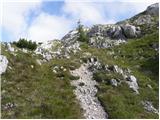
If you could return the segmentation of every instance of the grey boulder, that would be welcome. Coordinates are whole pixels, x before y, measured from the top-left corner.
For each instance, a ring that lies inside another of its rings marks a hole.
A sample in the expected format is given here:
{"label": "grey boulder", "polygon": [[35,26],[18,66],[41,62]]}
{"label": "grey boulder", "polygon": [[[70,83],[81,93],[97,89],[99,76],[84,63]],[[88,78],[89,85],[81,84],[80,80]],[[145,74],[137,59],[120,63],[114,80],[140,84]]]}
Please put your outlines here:
{"label": "grey boulder", "polygon": [[110,81],[111,85],[117,87],[118,85],[118,83],[116,79],[111,79]]}
{"label": "grey boulder", "polygon": [[0,75],[6,71],[8,65],[8,61],[6,57],[7,56],[1,55],[0,56]]}
{"label": "grey boulder", "polygon": [[127,24],[125,25],[122,26],[122,27],[124,34],[127,38],[134,38],[139,36],[140,34],[140,28],[138,27],[132,26],[134,25]]}

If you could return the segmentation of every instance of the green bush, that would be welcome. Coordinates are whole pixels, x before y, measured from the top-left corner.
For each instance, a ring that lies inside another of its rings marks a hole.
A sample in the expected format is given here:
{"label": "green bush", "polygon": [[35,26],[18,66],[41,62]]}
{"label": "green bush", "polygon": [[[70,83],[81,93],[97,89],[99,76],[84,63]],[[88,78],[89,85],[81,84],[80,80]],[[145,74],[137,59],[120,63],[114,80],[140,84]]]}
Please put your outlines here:
{"label": "green bush", "polygon": [[106,82],[104,83],[109,84],[111,79],[123,80],[123,76],[117,73],[111,72],[112,73],[107,73],[103,71],[98,71],[93,74],[93,79],[97,81],[98,82]]}
{"label": "green bush", "polygon": [[30,39],[29,41],[23,38],[22,39],[20,38],[18,42],[13,42],[13,45],[14,43],[17,47],[21,48],[25,48],[30,50],[34,50],[38,47],[37,46],[36,42],[32,42]]}
{"label": "green bush", "polygon": [[81,77],[77,76],[69,75],[69,79],[72,80],[77,80]]}
{"label": "green bush", "polygon": [[93,79],[97,81],[98,82],[102,82],[107,80],[107,77],[105,73],[103,72],[97,72],[93,74]]}

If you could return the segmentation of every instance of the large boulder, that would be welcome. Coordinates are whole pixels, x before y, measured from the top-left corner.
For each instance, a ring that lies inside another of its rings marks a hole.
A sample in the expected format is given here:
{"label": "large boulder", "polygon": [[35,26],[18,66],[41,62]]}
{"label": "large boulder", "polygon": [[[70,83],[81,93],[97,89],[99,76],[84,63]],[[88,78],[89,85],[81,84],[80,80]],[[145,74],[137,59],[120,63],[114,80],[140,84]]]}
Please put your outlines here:
{"label": "large boulder", "polygon": [[139,88],[136,77],[132,75],[130,75],[127,79],[127,81],[126,81],[128,84],[130,88],[138,94],[139,94],[138,88],[139,90]]}
{"label": "large boulder", "polygon": [[6,71],[8,65],[8,61],[6,57],[7,56],[0,55],[0,75]]}
{"label": "large boulder", "polygon": [[108,29],[107,32],[108,36],[112,38],[113,39],[118,39],[116,40],[123,39],[125,40],[126,39],[120,26],[116,25],[114,26],[110,26],[112,27]]}
{"label": "large boulder", "polygon": [[127,24],[125,25],[122,26],[122,27],[124,34],[127,38],[134,38],[139,36],[140,34],[140,28],[138,27],[132,26],[134,25]]}

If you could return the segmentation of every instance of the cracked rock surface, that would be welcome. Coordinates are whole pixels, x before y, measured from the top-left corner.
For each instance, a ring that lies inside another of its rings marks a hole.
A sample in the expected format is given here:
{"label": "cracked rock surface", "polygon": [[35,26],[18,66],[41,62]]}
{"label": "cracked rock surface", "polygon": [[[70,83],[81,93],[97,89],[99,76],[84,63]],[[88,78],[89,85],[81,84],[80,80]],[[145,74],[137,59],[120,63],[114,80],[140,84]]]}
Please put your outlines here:
{"label": "cracked rock surface", "polygon": [[71,73],[73,76],[77,76],[81,77],[77,80],[73,80],[71,83],[71,85],[75,86],[76,88],[74,91],[75,94],[77,98],[80,102],[80,104],[84,111],[84,117],[88,119],[103,119],[108,118],[108,116],[106,112],[104,110],[99,101],[97,97],[96,98],[97,88],[94,86],[98,84],[97,83],[95,80],[92,80],[92,71],[91,73],[88,69],[88,65],[86,64],[82,64],[81,67],[75,70],[71,71]]}

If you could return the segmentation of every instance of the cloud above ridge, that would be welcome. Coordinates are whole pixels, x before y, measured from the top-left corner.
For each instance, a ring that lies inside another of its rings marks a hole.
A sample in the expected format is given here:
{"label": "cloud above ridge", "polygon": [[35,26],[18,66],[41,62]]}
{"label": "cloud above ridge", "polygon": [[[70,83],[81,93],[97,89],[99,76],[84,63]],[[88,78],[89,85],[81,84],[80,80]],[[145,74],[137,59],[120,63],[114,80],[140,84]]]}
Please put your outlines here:
{"label": "cloud above ridge", "polygon": [[[115,2],[115,0],[111,0],[110,2],[107,2],[103,0],[100,0],[100,3],[95,0],[90,1],[92,0],[74,2],[73,0],[68,0],[64,1],[63,5],[61,8],[62,13],[60,14],[52,14],[43,10],[42,8],[44,1],[38,0],[33,0],[31,3],[31,0],[26,0],[23,2],[15,0],[14,2],[10,0],[6,0],[10,2],[4,2],[2,6],[3,6],[3,12],[1,28],[6,31],[5,35],[7,34],[11,38],[10,41],[14,40],[18,40],[20,37],[24,37],[28,39],[30,39],[34,41],[41,42],[48,40],[51,40],[56,38],[61,39],[65,34],[76,26],[76,22],[80,19],[81,19],[82,23],[86,25],[114,23],[132,16],[146,9],[146,7],[154,2],[154,0],[149,2],[143,2],[139,3],[138,1],[136,2]],[[7,41],[5,36],[2,35],[3,37],[2,36],[3,41]],[[55,1],[47,1],[53,4],[54,4]],[[55,7],[50,10],[56,11]],[[47,7],[49,6],[45,6],[43,7]]]}

